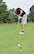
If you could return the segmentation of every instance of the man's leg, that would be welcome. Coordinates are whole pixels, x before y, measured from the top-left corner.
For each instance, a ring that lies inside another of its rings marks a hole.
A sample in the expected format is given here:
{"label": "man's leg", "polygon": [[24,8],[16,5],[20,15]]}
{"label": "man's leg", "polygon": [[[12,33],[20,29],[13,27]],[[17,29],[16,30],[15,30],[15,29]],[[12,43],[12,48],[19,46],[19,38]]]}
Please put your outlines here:
{"label": "man's leg", "polygon": [[25,25],[23,24],[21,24],[22,30],[22,31],[18,33],[20,34],[24,34],[24,29]]}
{"label": "man's leg", "polygon": [[24,29],[25,25],[23,24],[21,24],[22,28],[22,32],[24,32]]}
{"label": "man's leg", "polygon": [[27,22],[27,15],[25,14],[22,18],[21,27],[22,25],[22,32],[19,32],[19,34],[24,34],[24,31],[25,25]]}

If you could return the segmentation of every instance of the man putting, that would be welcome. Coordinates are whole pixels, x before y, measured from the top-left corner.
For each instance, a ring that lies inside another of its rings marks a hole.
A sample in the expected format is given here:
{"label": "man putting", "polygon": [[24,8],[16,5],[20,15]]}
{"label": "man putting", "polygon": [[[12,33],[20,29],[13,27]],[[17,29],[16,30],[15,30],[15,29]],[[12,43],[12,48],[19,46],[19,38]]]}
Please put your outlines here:
{"label": "man putting", "polygon": [[26,11],[24,11],[20,8],[13,8],[12,10],[17,13],[18,17],[18,20],[19,22],[21,17],[22,19],[21,21],[22,31],[18,33],[20,34],[24,34],[24,29],[25,25],[27,22],[27,14],[24,12]]}

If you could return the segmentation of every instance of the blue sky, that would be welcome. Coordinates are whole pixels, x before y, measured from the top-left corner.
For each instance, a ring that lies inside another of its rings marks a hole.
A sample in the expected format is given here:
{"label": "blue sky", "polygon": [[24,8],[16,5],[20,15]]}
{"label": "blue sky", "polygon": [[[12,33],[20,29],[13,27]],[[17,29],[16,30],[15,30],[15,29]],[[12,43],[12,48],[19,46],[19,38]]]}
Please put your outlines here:
{"label": "blue sky", "polygon": [[4,0],[6,3],[8,7],[8,9],[12,9],[14,7],[19,7],[23,9],[27,14],[29,13],[29,9],[33,4],[34,6],[34,0]]}

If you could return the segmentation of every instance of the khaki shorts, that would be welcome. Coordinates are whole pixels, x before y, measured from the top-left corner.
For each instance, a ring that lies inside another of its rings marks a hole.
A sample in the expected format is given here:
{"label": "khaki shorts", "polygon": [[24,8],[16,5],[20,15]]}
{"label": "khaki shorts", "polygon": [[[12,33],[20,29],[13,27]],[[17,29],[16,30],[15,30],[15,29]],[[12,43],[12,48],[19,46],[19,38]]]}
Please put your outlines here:
{"label": "khaki shorts", "polygon": [[27,14],[24,14],[23,17],[20,18],[22,18],[21,23],[22,24],[27,24]]}

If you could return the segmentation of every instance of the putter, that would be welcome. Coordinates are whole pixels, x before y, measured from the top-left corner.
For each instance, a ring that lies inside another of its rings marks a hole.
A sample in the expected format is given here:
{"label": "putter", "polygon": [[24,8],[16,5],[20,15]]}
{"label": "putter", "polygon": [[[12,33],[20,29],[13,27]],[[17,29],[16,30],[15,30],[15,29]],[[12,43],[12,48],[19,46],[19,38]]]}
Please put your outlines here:
{"label": "putter", "polygon": [[19,22],[18,20],[17,27],[17,32],[19,32]]}

